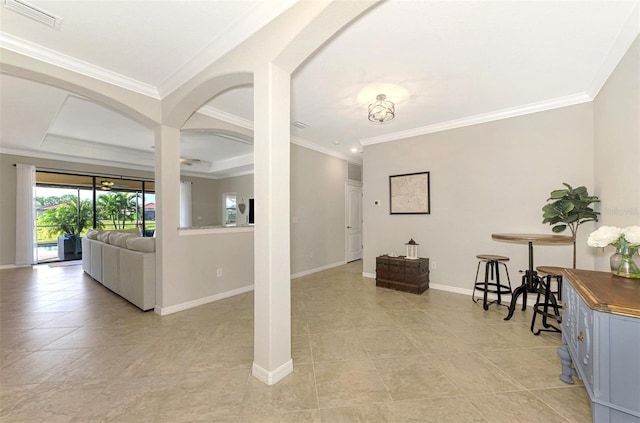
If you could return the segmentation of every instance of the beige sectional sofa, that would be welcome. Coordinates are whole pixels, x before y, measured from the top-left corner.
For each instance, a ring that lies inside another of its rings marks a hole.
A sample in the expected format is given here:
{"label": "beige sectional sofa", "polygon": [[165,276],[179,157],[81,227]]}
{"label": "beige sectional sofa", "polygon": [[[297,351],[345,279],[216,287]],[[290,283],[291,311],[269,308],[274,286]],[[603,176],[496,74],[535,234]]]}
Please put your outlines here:
{"label": "beige sectional sofa", "polygon": [[82,260],[83,270],[93,278],[109,289],[145,311],[153,309],[156,303],[156,265],[155,238],[140,237],[137,231],[115,231],[90,230],[82,240]]}

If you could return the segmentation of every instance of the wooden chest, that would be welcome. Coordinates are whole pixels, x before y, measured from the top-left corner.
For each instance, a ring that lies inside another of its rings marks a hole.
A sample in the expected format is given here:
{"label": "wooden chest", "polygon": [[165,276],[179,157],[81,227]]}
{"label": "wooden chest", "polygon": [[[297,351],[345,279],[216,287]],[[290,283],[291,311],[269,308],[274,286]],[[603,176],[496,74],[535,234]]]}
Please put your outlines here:
{"label": "wooden chest", "polygon": [[429,258],[408,259],[403,256],[393,257],[383,255],[376,258],[376,286],[394,289],[417,294],[422,294],[429,286]]}

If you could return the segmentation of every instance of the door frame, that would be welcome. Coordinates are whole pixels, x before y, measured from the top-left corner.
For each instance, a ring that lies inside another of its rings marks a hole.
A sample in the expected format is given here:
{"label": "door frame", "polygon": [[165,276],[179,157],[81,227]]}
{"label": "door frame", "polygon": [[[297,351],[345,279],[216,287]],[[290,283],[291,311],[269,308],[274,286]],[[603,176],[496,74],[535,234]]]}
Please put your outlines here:
{"label": "door frame", "polygon": [[[361,198],[360,205],[360,225],[361,247],[361,251],[363,251],[363,245],[362,243],[364,239],[363,234],[363,222],[362,215],[363,217],[362,203],[363,205],[362,196],[362,191],[363,183],[358,181],[348,180],[345,183],[345,210],[344,233],[344,241],[345,249],[344,254],[345,262],[349,262],[348,258],[349,250],[349,235],[347,226],[349,217],[349,187],[356,187],[360,189]],[[360,259],[363,259],[362,254]]]}

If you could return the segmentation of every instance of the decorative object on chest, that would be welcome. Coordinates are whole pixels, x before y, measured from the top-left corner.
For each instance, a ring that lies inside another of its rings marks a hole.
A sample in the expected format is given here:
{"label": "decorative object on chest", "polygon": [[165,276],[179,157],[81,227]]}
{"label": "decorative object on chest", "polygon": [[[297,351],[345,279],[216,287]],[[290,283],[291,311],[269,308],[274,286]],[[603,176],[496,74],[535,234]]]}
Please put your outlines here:
{"label": "decorative object on chest", "polygon": [[418,257],[418,248],[419,244],[418,244],[411,238],[409,242],[405,244],[406,246],[406,256],[404,256],[408,259],[417,259]]}
{"label": "decorative object on chest", "polygon": [[411,259],[404,256],[394,257],[387,255],[383,255],[376,258],[376,286],[393,289],[416,294],[422,294],[429,286],[429,258],[421,258]]}

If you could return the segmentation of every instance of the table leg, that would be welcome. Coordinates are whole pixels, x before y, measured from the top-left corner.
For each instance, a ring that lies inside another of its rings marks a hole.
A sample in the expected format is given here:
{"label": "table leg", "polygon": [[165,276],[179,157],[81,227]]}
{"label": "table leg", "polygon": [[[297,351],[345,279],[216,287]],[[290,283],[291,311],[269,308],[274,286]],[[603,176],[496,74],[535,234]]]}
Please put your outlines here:
{"label": "table leg", "polygon": [[513,290],[513,294],[511,294],[511,304],[509,304],[509,312],[505,318],[504,319],[504,320],[508,320],[512,318],[513,316],[513,312],[516,311],[516,307],[518,300],[518,296],[524,292],[527,292],[527,287],[524,285],[520,285],[520,286]]}
{"label": "table leg", "polygon": [[523,303],[526,308],[526,295],[527,293],[526,276],[523,276],[523,283],[513,291],[511,301],[509,308],[508,315],[503,320],[510,320],[514,314],[517,303],[517,299],[520,295],[524,295],[523,298],[524,302]]}

